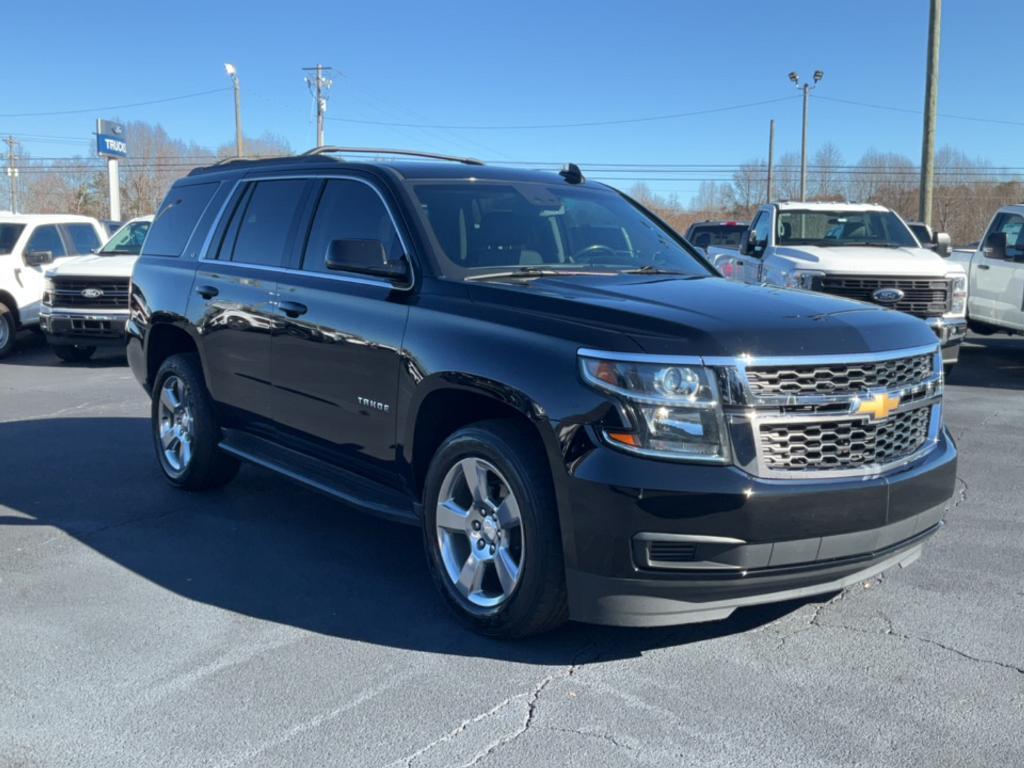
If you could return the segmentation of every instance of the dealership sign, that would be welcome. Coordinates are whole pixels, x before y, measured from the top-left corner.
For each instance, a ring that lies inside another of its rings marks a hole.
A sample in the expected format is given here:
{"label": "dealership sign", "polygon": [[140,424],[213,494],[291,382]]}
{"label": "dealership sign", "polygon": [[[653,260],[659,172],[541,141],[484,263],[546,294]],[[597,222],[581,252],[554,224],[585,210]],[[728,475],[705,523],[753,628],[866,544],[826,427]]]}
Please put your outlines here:
{"label": "dealership sign", "polygon": [[124,135],[124,128],[122,124],[104,120],[98,120],[96,136],[97,146],[97,155],[115,158],[122,158],[128,156],[127,145]]}

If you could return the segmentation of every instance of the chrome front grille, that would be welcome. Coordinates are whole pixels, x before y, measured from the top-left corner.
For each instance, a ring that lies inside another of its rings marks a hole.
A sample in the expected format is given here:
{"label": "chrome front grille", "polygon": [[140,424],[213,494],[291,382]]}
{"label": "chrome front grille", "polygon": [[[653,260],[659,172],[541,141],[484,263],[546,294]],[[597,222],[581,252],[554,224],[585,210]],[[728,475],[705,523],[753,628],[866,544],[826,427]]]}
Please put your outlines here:
{"label": "chrome front grille", "polygon": [[128,309],[129,300],[129,278],[78,278],[62,277],[58,275],[53,278],[54,289],[52,299],[52,306],[60,308],[91,309]]}
{"label": "chrome front grille", "polygon": [[921,317],[937,317],[949,312],[951,295],[949,279],[941,278],[869,277],[853,277],[826,275],[818,280],[815,287],[824,292],[857,300],[874,303],[873,293],[882,288],[896,288],[903,292],[903,297],[896,303],[882,305]]}
{"label": "chrome front grille", "polygon": [[704,358],[704,363],[717,368],[717,383],[725,414],[736,464],[754,476],[777,479],[810,479],[875,476],[893,470],[920,457],[939,441],[942,421],[943,370],[940,351],[937,345],[888,352],[797,357],[772,357]]}
{"label": "chrome front grille", "polygon": [[746,367],[746,376],[752,394],[756,397],[765,397],[785,395],[816,395],[854,394],[877,389],[893,389],[916,385],[933,375],[933,353],[872,362],[823,365],[814,364],[764,367]]}
{"label": "chrome front grille", "polygon": [[758,437],[763,466],[771,471],[790,472],[794,471],[851,470],[888,464],[914,454],[922,448],[928,439],[931,420],[931,406],[925,406],[898,413],[880,421],[852,420],[824,420],[760,424]]}

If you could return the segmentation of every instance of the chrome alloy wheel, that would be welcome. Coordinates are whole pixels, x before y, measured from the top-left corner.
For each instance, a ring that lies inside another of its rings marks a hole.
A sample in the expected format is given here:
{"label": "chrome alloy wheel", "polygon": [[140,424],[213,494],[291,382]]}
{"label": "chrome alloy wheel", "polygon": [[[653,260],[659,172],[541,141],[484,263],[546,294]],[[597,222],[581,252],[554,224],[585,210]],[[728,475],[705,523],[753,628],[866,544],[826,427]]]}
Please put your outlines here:
{"label": "chrome alloy wheel", "polygon": [[442,562],[447,575],[457,591],[474,605],[486,608],[499,606],[511,596],[520,579],[525,556],[525,543],[519,505],[507,481],[494,465],[479,457],[468,457],[460,460],[449,469],[441,484],[436,513],[436,536]]}
{"label": "chrome alloy wheel", "polygon": [[10,328],[4,317],[0,316],[0,349],[2,349],[9,343],[11,334]]}
{"label": "chrome alloy wheel", "polygon": [[173,474],[179,475],[187,469],[192,458],[193,428],[193,415],[188,404],[189,396],[188,387],[182,379],[172,374],[162,384],[159,396],[158,417],[159,440],[165,464]]}

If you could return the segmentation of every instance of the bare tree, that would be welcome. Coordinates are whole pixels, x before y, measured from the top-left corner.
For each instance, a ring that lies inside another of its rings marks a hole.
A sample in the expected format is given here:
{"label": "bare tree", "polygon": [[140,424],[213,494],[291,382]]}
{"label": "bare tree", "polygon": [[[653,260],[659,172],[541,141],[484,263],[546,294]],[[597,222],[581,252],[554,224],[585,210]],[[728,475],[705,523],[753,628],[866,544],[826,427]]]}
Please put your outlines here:
{"label": "bare tree", "polygon": [[813,158],[813,172],[809,180],[813,199],[834,201],[846,199],[845,187],[846,186],[841,167],[843,163],[843,157],[841,152],[835,144],[828,142],[818,149]]}
{"label": "bare tree", "polygon": [[773,182],[775,198],[781,200],[800,200],[800,154],[793,152],[787,152],[781,155],[773,171]]}
{"label": "bare tree", "polygon": [[736,214],[748,218],[756,208],[766,202],[767,192],[767,164],[766,160],[754,159],[740,165],[738,170],[733,174],[732,191]]}

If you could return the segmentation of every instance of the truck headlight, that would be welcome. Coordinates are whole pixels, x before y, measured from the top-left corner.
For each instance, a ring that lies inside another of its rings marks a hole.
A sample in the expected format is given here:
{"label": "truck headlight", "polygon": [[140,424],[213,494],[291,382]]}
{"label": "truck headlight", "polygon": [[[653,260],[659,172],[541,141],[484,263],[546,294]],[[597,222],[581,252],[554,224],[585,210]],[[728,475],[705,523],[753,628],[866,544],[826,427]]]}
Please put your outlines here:
{"label": "truck headlight", "polygon": [[946,276],[950,283],[951,297],[950,314],[963,315],[966,313],[966,307],[968,287],[967,276],[962,273],[951,273]]}
{"label": "truck headlight", "polygon": [[815,279],[825,277],[825,272],[814,270],[795,270],[783,274],[784,286],[788,288],[797,288],[809,290],[813,290]]}
{"label": "truck headlight", "polygon": [[53,298],[55,286],[53,280],[47,276],[44,280],[44,289],[42,299],[42,304],[45,306],[53,306]]}
{"label": "truck headlight", "polygon": [[645,455],[682,460],[722,463],[729,461],[728,441],[714,374],[699,364],[680,364],[654,356],[638,355],[621,359],[580,352],[581,376],[588,385],[618,398],[631,423],[627,429],[604,430],[603,437],[611,444],[624,450]]}

